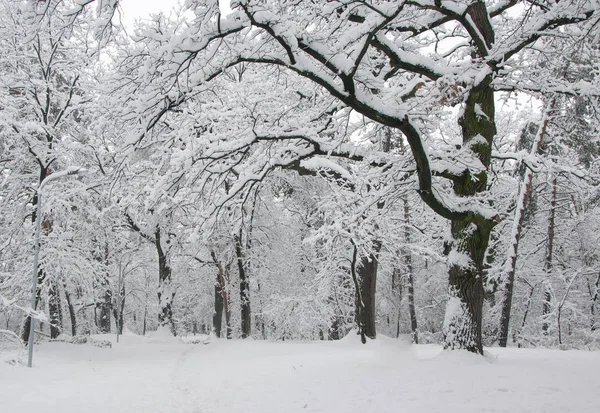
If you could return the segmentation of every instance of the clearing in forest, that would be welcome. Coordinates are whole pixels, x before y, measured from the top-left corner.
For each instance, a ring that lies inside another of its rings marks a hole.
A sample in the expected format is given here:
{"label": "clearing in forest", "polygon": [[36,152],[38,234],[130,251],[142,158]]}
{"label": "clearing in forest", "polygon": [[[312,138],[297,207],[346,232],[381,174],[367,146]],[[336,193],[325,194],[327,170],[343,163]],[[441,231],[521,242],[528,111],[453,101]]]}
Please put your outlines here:
{"label": "clearing in forest", "polygon": [[490,349],[483,357],[460,351],[442,352],[440,347],[431,345],[412,346],[404,342],[382,337],[363,346],[355,335],[336,342],[267,342],[247,340],[213,340],[208,344],[187,344],[172,338],[146,338],[130,334],[122,337],[119,343],[113,341],[112,348],[56,343],[44,343],[36,347],[33,369],[0,362],[0,411],[4,413],[101,413],[197,413],[386,412],[421,412],[466,413],[495,412],[598,413],[600,353],[538,349]]}

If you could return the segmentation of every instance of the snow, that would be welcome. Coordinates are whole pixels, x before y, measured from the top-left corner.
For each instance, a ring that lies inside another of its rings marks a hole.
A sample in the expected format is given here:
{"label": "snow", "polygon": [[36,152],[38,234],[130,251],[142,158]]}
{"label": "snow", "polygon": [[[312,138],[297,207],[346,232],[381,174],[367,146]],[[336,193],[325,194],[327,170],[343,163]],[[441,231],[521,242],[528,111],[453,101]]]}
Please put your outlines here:
{"label": "snow", "polygon": [[473,264],[473,263],[469,256],[465,253],[460,252],[453,248],[448,255],[447,262],[449,267],[456,266],[463,268],[470,268]]}
{"label": "snow", "polygon": [[339,174],[343,178],[347,179],[351,179],[350,173],[343,167],[337,164],[331,160],[326,158],[318,157],[320,158],[315,157],[313,158],[305,159],[301,161],[301,166],[310,170],[330,170]]}
{"label": "snow", "polygon": [[112,349],[55,342],[36,346],[33,369],[0,363],[0,404],[2,412],[120,413],[151,412],[185,413],[252,412],[268,413],[273,412],[445,412],[503,412],[588,413],[597,412],[597,373],[600,368],[600,353],[533,349],[490,349],[484,357],[460,351],[447,352],[435,345],[411,346],[404,341],[381,337],[362,346],[355,334],[337,342],[300,342],[229,341],[212,338],[208,344],[187,344],[177,339],[153,340],[127,333],[116,343],[113,336],[100,336],[113,341]]}

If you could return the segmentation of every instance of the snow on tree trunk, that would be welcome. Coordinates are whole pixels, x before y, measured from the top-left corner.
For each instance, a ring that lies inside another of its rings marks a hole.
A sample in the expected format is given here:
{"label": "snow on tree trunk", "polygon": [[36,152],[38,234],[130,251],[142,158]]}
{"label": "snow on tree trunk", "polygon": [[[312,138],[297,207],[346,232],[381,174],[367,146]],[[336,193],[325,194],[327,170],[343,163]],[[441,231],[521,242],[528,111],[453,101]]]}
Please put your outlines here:
{"label": "snow on tree trunk", "polygon": [[242,338],[246,338],[250,336],[252,323],[251,320],[250,293],[249,289],[250,289],[248,277],[246,271],[243,252],[242,249],[242,245],[241,230],[239,235],[235,235],[235,249],[237,260],[239,277],[240,281],[239,285],[240,289],[241,315],[241,334]]}
{"label": "snow on tree trunk", "polygon": [[[516,206],[515,215],[512,226],[510,242],[508,249],[506,264],[502,281],[503,285],[502,290],[503,295],[501,307],[500,326],[498,336],[500,347],[506,347],[508,335],[515,274],[519,243],[527,205],[530,195],[533,176],[533,171],[529,168],[527,168],[521,182]],[[554,101],[552,100],[545,111],[530,151],[530,155],[535,155],[539,150],[545,135],[548,122],[548,116],[554,105]]]}
{"label": "snow on tree trunk", "polygon": [[[21,337],[23,342],[27,344],[29,339],[31,324],[31,317],[27,316],[24,321],[21,332]],[[38,271],[38,281],[36,293],[35,303],[35,310],[37,310],[41,297],[42,284],[44,276],[42,271]]]}
{"label": "snow on tree trunk", "polygon": [[483,230],[470,223],[465,229],[453,221],[452,225],[455,236],[455,248],[449,253],[449,295],[444,324],[444,349],[463,349],[473,352],[483,354],[482,337],[482,315],[484,296],[484,291],[482,279],[482,265],[491,227]]}
{"label": "snow on tree trunk", "polygon": [[552,291],[550,281],[550,277],[552,272],[553,262],[553,250],[555,230],[555,220],[557,189],[557,179],[555,175],[551,180],[551,185],[552,191],[551,195],[550,208],[548,220],[546,249],[544,265],[545,278],[543,282],[543,295],[542,318],[543,319],[542,328],[543,334],[548,334],[549,327],[550,323],[549,319],[551,312]]}
{"label": "snow on tree trunk", "polygon": [[[481,216],[470,215],[460,220],[452,220],[451,227],[450,253],[448,258],[449,270],[449,296],[444,325],[445,349],[465,349],[472,352],[483,353],[482,338],[482,316],[484,296],[483,280],[484,260],[494,222]],[[459,120],[462,131],[464,150],[470,150],[481,162],[486,169],[478,172],[467,171],[461,175],[454,178],[454,192],[461,197],[474,197],[487,190],[487,169],[490,165],[492,141],[496,133],[494,97],[492,83],[492,76],[488,75],[472,87],[466,100],[463,114]]]}
{"label": "snow on tree trunk", "polygon": [[108,286],[108,284],[104,279],[101,284],[103,294],[96,303],[96,324],[98,328],[100,333],[110,333],[111,329],[111,316],[112,298],[112,294]]}
{"label": "snow on tree trunk", "polygon": [[171,280],[172,276],[171,269],[168,262],[168,258],[165,254],[161,239],[161,230],[157,227],[155,234],[155,245],[158,253],[159,273],[159,281],[157,293],[159,304],[159,315],[158,313],[159,328],[168,328],[174,336],[176,334],[175,326],[173,318],[172,304],[175,293],[172,288]]}
{"label": "snow on tree trunk", "polygon": [[223,313],[224,302],[222,293],[222,289],[220,281],[220,275],[221,274],[217,273],[217,278],[214,287],[215,288],[214,295],[214,301],[213,324],[213,330],[215,335],[219,338],[221,337],[221,333]]}
{"label": "snow on tree trunk", "polygon": [[[408,294],[408,300],[411,329],[412,341],[414,344],[418,344],[418,327],[416,315],[415,305],[414,282],[412,255],[409,249],[406,247],[404,259],[407,272]],[[410,222],[410,211],[408,201],[405,197],[403,201],[404,205],[404,212],[405,226],[406,224],[404,235],[406,246],[410,245],[411,241],[410,230],[409,226]]]}
{"label": "snow on tree trunk", "polygon": [[58,285],[54,280],[49,283],[48,296],[49,313],[50,323],[50,335],[51,339],[55,339],[61,334],[63,325],[62,309],[60,293]]}
{"label": "snow on tree trunk", "polygon": [[71,333],[73,337],[77,335],[77,318],[75,308],[73,304],[72,298],[65,284],[63,284],[67,306],[69,314],[70,321],[71,327]]}

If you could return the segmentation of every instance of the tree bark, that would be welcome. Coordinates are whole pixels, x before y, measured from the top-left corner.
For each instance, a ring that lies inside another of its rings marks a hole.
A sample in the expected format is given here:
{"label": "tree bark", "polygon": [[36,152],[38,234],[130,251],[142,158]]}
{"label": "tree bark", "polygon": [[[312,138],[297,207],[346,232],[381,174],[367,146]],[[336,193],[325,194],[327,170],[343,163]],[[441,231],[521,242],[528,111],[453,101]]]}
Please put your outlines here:
{"label": "tree bark", "polygon": [[[484,294],[483,282],[484,258],[495,222],[480,216],[470,215],[464,218],[451,220],[452,241],[449,246],[449,296],[444,324],[445,349],[462,349],[483,354],[482,335],[482,317]],[[463,138],[463,145],[469,148],[479,159],[486,169],[479,172],[467,171],[460,176],[454,178],[454,193],[460,197],[473,197],[487,189],[487,169],[490,165],[492,141],[496,133],[495,120],[495,108],[492,81],[493,76],[489,75],[479,83],[473,86],[466,100],[463,114],[460,120]]]}
{"label": "tree bark", "polygon": [[400,276],[401,270],[398,268],[394,268],[392,272],[392,295],[394,299],[395,309],[396,314],[395,323],[395,335],[398,339],[400,335],[400,324],[402,309],[401,307],[402,303],[403,285],[403,281],[401,275]]}
{"label": "tree bark", "polygon": [[222,322],[224,302],[223,297],[223,293],[220,281],[220,276],[217,272],[217,278],[215,283],[214,302],[213,325],[213,330],[216,336],[219,338],[221,337]]}
{"label": "tree bark", "polygon": [[255,316],[256,329],[260,331],[261,336],[263,340],[266,340],[266,334],[264,318],[263,312],[264,308],[264,305],[261,298],[261,285],[259,280],[257,278],[257,291],[259,310],[259,314]]}
{"label": "tree bark", "polygon": [[[415,305],[413,268],[412,257],[410,250],[406,248],[404,253],[405,263],[407,271],[408,293],[408,300],[411,329],[412,341],[414,344],[418,344],[418,328]],[[409,246],[411,242],[410,229],[409,230],[410,218],[410,212],[408,202],[406,198],[403,200],[404,204],[404,217],[406,226],[404,236],[406,245]]]}
{"label": "tree bark", "polygon": [[115,304],[112,309],[113,313],[113,317],[114,317],[118,335],[123,335],[124,319],[125,295],[125,287],[124,283],[121,287],[121,291],[116,294],[120,294],[119,300]]}
{"label": "tree bark", "polygon": [[49,285],[48,294],[49,315],[50,321],[50,339],[56,339],[61,334],[63,325],[62,308],[61,302],[60,291],[58,285],[55,281],[50,281]]}
{"label": "tree bark", "polygon": [[367,343],[365,337],[376,339],[376,312],[375,299],[378,263],[378,257],[381,246],[380,241],[375,241],[373,247],[372,253],[360,259],[360,264],[356,265],[358,251],[355,244],[354,248],[352,266],[351,270],[357,291],[356,294],[355,316],[359,334],[363,343]]}
{"label": "tree bark", "polygon": [[366,336],[372,339],[376,338],[376,302],[375,298],[376,290],[378,259],[378,254],[375,253],[361,259],[361,264],[358,271],[360,282],[361,294],[364,305],[363,311],[361,314],[361,322],[364,327],[364,331]]}
{"label": "tree bark", "polygon": [[596,325],[596,306],[600,291],[600,275],[599,273],[594,284],[594,291],[588,281],[588,290],[590,297],[590,317],[591,319],[590,324],[590,328],[592,332],[598,328]]}
{"label": "tree bark", "polygon": [[100,332],[106,334],[110,333],[111,329],[111,320],[112,298],[112,293],[108,287],[106,281],[102,281],[101,286],[104,287],[104,293],[98,302],[96,302],[96,324]]}
{"label": "tree bark", "polygon": [[69,314],[70,321],[71,327],[71,333],[73,337],[77,335],[77,322],[76,313],[71,296],[71,295],[67,289],[67,288],[66,284],[63,284],[64,291],[65,293],[65,297]]}
{"label": "tree bark", "polygon": [[[160,327],[170,328],[169,329],[175,337],[176,333],[175,324],[173,319],[172,304],[175,294],[175,293],[172,289],[171,280],[172,282],[172,272],[168,262],[168,258],[162,245],[161,232],[160,228],[157,225],[155,232],[155,246],[158,254],[159,272],[159,283],[157,293],[159,304],[159,311],[158,318]],[[169,243],[168,239],[165,243]]]}
{"label": "tree bark", "polygon": [[[226,327],[226,335],[227,339],[232,339],[231,318],[230,303],[228,291],[229,271],[230,266],[228,264],[224,266],[218,259],[214,251],[211,251],[211,256],[217,268],[217,281],[215,284],[215,310],[213,322],[218,321],[215,327],[215,331],[217,337],[221,337],[222,323],[222,314],[225,313]],[[218,317],[218,320],[214,318]]]}
{"label": "tree bark", "polygon": [[543,320],[542,325],[542,330],[544,335],[548,335],[549,325],[550,325],[549,318],[551,310],[552,293],[550,283],[550,277],[552,272],[553,260],[553,247],[555,231],[555,218],[556,206],[557,184],[557,178],[553,177],[551,180],[551,197],[547,231],[546,251],[544,265],[545,278],[543,284],[544,289],[543,296],[542,316]]}
{"label": "tree bark", "polygon": [[241,334],[242,338],[246,338],[250,336],[252,323],[251,322],[251,314],[249,290],[249,281],[247,276],[245,267],[241,241],[241,229],[239,234],[234,236],[235,240],[235,247],[240,284],[241,318]]}

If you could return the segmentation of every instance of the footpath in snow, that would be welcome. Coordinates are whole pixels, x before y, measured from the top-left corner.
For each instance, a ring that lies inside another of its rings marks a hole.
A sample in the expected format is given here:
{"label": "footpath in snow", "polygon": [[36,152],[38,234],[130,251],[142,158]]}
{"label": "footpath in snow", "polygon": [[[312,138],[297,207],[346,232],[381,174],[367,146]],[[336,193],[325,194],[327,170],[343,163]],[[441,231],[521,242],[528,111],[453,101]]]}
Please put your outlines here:
{"label": "footpath in snow", "polygon": [[428,345],[412,346],[401,341],[382,337],[363,346],[354,335],[337,342],[315,342],[311,343],[213,340],[208,344],[186,344],[176,339],[160,337],[150,338],[127,335],[110,348],[47,342],[36,347],[33,369],[0,362],[0,413],[224,413],[361,412],[467,413],[471,412],[600,413],[600,353],[550,350],[490,349],[486,357],[460,352],[442,352],[440,347]]}

